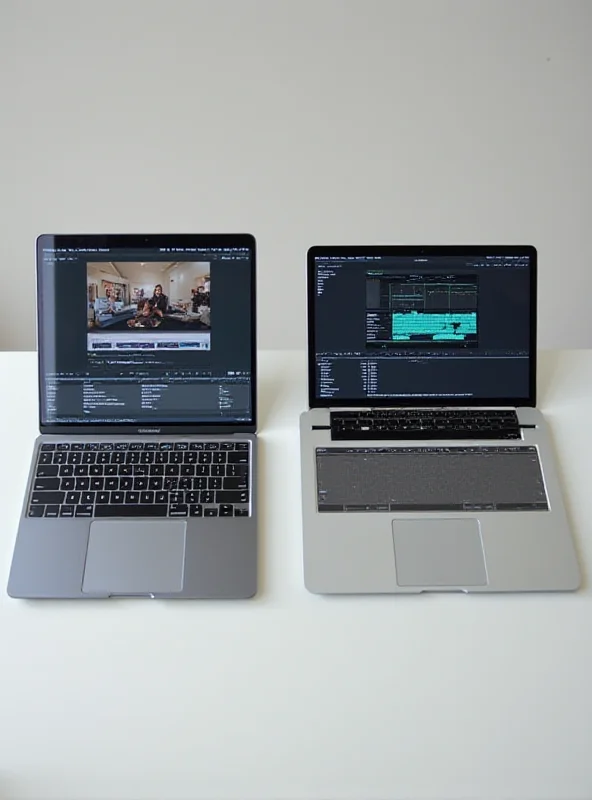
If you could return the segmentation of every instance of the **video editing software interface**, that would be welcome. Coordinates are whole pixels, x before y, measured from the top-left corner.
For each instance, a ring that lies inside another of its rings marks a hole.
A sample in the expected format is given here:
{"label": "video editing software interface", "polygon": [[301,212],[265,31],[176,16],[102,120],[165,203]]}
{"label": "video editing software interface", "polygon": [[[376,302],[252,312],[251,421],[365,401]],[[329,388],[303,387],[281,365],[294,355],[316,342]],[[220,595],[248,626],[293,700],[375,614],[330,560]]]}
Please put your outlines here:
{"label": "video editing software interface", "polygon": [[42,381],[42,423],[139,424],[252,422],[251,393],[251,250],[247,247],[143,247],[121,249],[53,246],[58,240],[40,243],[40,334],[43,338]]}
{"label": "video editing software interface", "polygon": [[316,256],[315,261],[314,331],[316,356],[316,398],[323,400],[365,400],[393,398],[406,401],[448,398],[455,401],[503,398],[529,398],[530,296],[530,255],[376,255]]}

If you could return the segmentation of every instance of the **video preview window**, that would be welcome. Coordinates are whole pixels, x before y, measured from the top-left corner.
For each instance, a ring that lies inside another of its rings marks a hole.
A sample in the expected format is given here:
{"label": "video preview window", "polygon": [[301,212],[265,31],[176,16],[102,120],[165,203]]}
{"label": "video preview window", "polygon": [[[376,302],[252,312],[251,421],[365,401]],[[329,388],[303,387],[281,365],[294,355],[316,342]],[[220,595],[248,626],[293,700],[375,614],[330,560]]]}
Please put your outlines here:
{"label": "video preview window", "polygon": [[203,350],[211,350],[211,321],[210,262],[87,262],[87,304],[88,326],[87,351]]}

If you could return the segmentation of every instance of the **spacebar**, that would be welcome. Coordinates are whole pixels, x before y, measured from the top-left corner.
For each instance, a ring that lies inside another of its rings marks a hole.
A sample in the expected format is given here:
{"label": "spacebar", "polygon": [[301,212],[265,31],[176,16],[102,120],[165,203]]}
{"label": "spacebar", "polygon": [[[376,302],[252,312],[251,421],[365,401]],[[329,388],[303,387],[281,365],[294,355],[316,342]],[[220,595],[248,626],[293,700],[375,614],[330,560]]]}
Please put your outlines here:
{"label": "spacebar", "polygon": [[163,517],[167,516],[168,506],[164,504],[158,505],[115,504],[113,505],[95,505],[94,517]]}

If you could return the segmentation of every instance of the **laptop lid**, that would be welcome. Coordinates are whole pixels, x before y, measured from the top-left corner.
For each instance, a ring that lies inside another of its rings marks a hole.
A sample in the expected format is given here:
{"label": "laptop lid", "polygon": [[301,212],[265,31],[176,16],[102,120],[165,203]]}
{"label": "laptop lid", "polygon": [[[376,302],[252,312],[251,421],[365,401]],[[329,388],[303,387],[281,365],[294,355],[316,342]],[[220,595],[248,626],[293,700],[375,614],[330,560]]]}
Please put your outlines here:
{"label": "laptop lid", "polygon": [[534,406],[536,402],[536,297],[537,253],[533,246],[445,246],[413,247],[391,246],[326,246],[310,248],[307,263],[309,407],[454,406]]}
{"label": "laptop lid", "polygon": [[256,240],[249,234],[124,235],[42,235],[37,242],[38,335],[40,408],[40,428],[43,433],[77,433],[152,434],[252,432],[256,430]]}

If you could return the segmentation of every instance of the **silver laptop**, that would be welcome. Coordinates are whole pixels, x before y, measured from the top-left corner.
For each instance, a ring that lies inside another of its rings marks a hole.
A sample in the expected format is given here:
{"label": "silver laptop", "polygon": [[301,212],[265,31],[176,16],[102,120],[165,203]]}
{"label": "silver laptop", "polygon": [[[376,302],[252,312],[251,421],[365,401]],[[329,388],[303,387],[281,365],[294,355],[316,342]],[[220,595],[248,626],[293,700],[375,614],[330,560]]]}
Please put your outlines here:
{"label": "silver laptop", "polygon": [[427,591],[494,592],[577,589],[580,575],[562,496],[548,428],[536,404],[536,297],[537,255],[533,247],[314,247],[308,253],[309,410],[301,416],[301,447],[305,584],[314,593],[415,593]]}
{"label": "silver laptop", "polygon": [[40,435],[35,444],[8,583],[8,594],[20,598],[246,598],[255,594],[257,582],[256,432],[256,242],[251,235],[44,235],[37,242]]}

